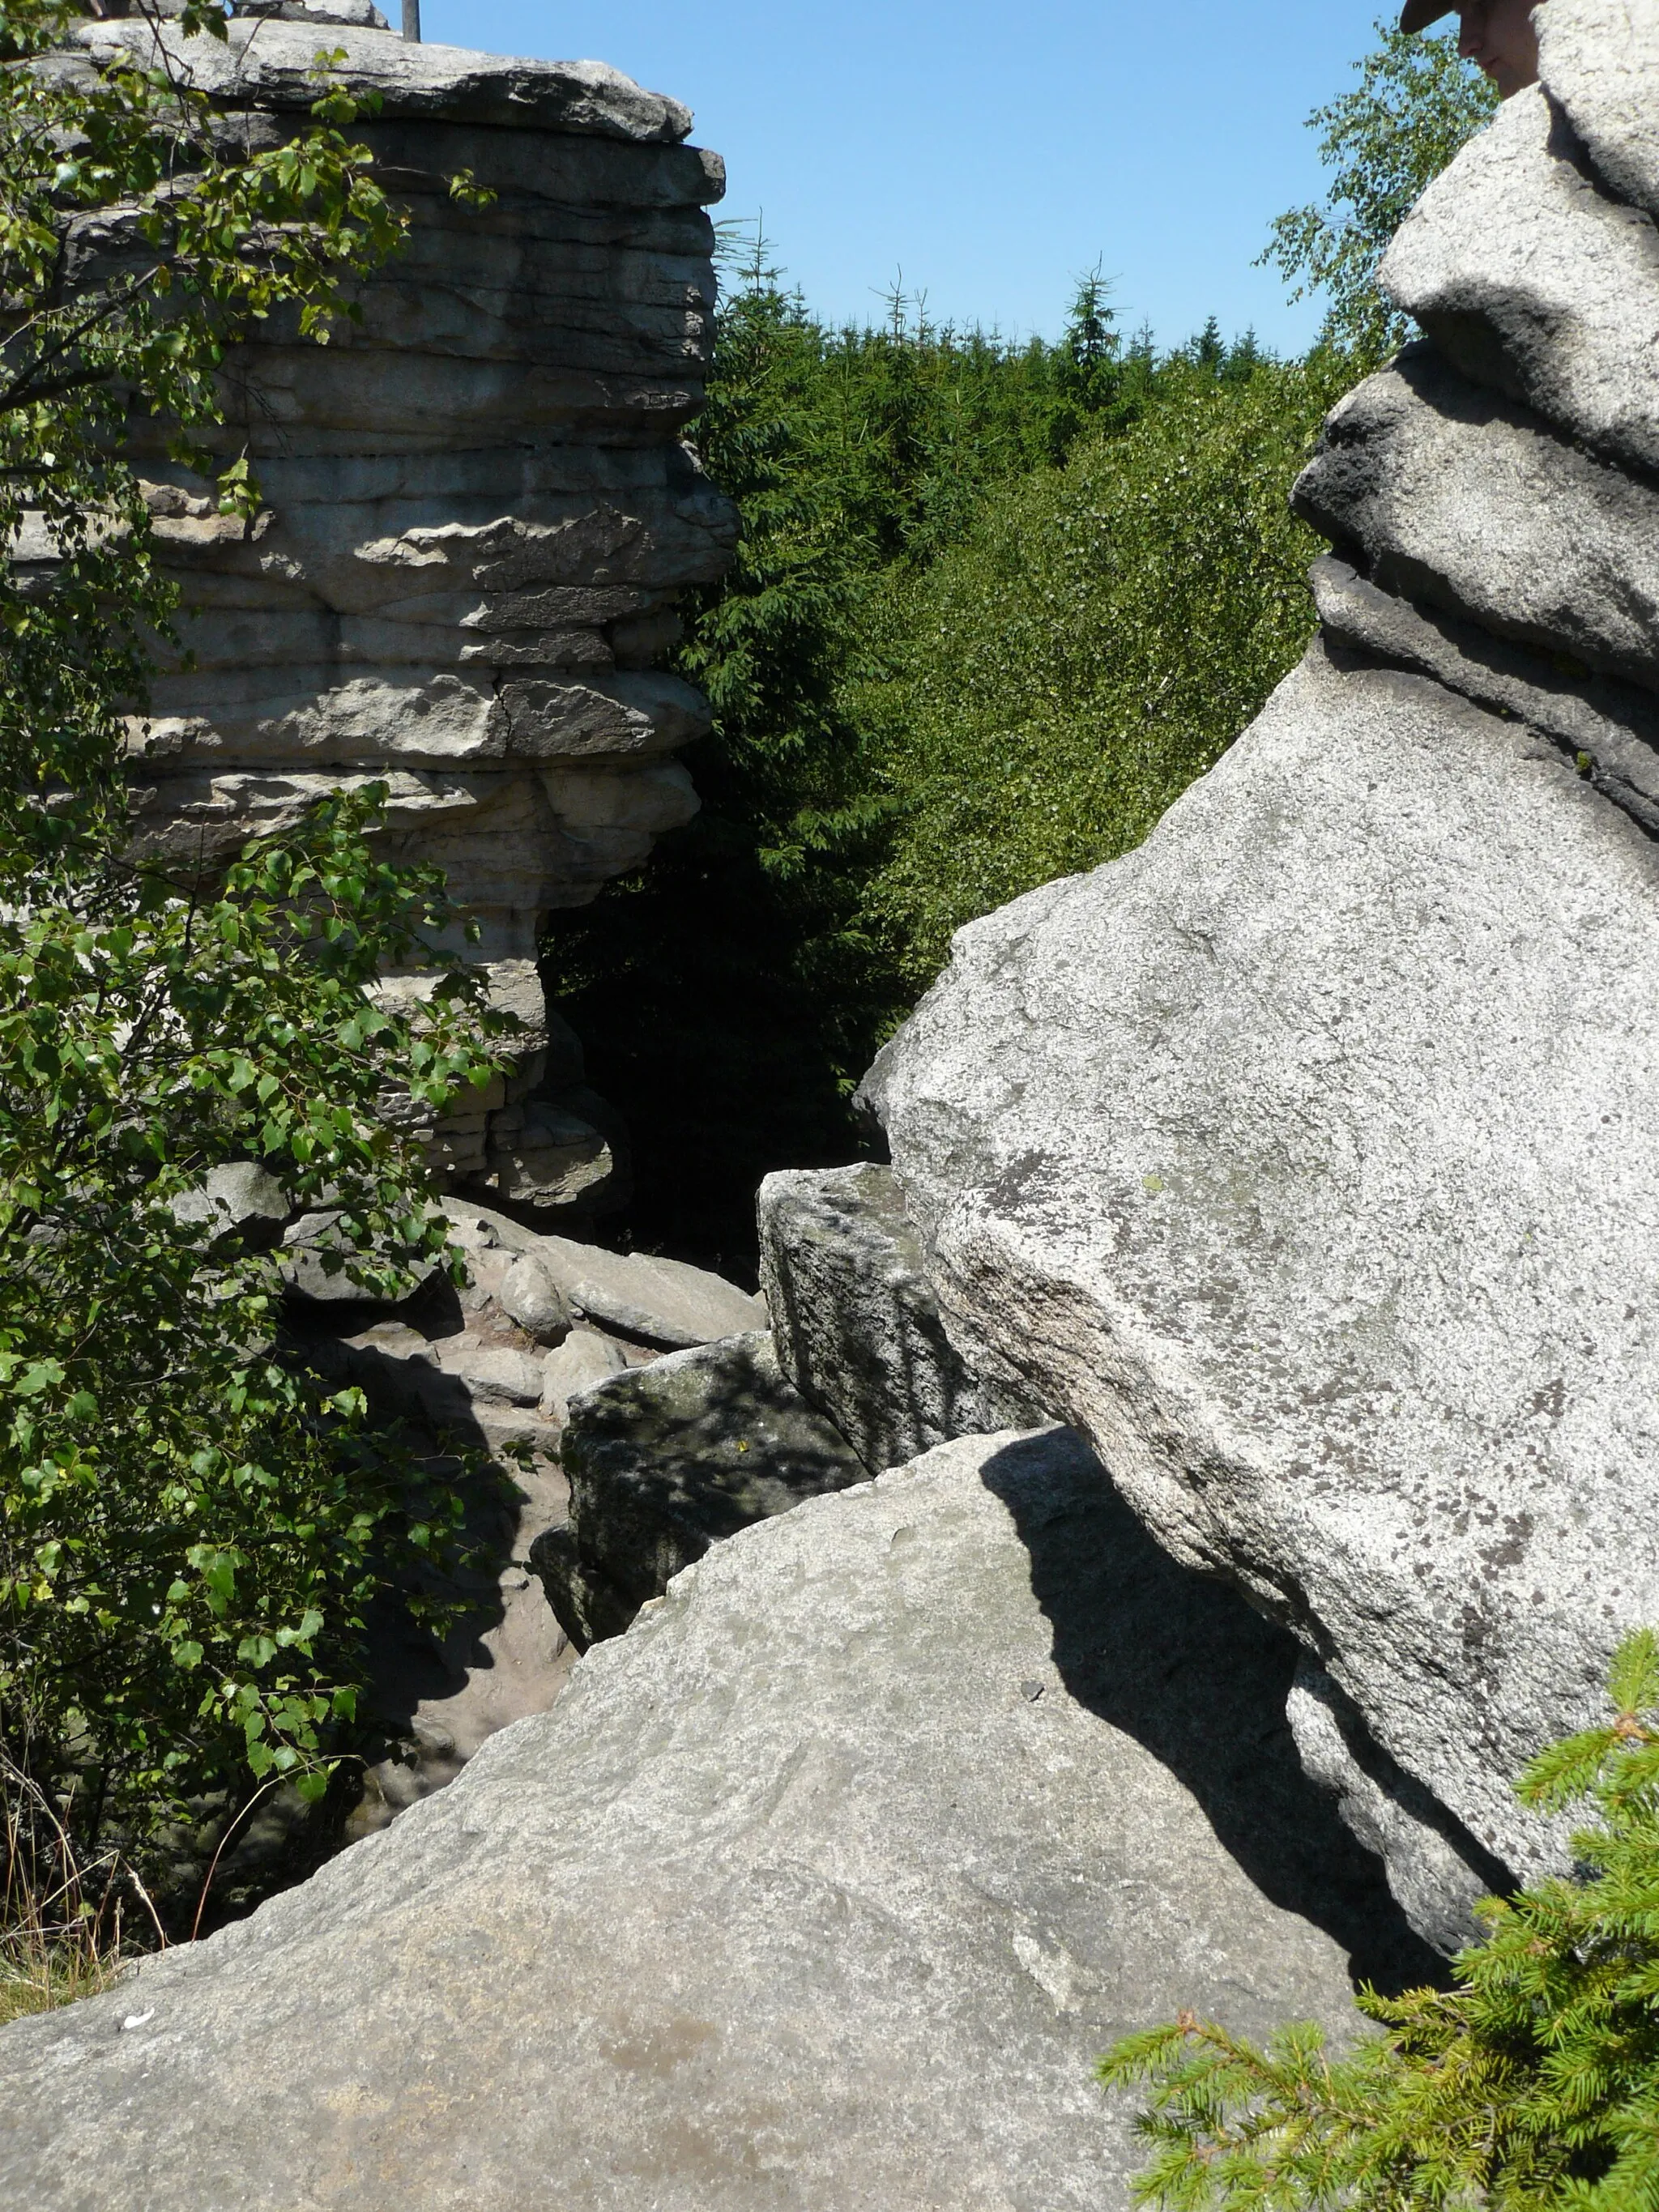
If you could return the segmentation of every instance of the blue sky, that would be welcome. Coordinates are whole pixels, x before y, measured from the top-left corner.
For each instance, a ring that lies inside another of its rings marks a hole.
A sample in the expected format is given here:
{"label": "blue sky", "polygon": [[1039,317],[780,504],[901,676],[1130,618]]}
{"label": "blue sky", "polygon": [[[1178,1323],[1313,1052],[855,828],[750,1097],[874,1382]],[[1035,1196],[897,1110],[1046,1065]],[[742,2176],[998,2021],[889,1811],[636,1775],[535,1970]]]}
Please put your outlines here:
{"label": "blue sky", "polygon": [[1112,0],[842,0],[834,8],[776,0],[422,0],[424,36],[511,54],[604,59],[696,109],[696,140],[724,153],[731,180],[723,216],[762,216],[779,257],[816,312],[831,319],[872,318],[898,275],[939,319],[977,320],[1011,333],[1057,332],[1078,274],[1100,262],[1126,328],[1149,322],[1161,344],[1179,343],[1214,312],[1229,335],[1253,324],[1265,344],[1294,349],[1311,337],[1316,309],[1287,305],[1277,275],[1251,267],[1274,213],[1323,193],[1309,112],[1353,82],[1351,65],[1371,44],[1377,0],[1188,0],[1179,8]]}

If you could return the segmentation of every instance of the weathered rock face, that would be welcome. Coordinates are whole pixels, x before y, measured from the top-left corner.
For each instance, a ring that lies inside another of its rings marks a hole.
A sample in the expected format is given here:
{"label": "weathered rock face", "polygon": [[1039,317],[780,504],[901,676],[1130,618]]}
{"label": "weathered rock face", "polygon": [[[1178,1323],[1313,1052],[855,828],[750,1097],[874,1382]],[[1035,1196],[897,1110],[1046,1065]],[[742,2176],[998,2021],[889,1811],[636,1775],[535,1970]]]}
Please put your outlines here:
{"label": "weathered rock face", "polygon": [[1330,416],[1321,448],[1297,485],[1297,508],[1340,546],[1353,548],[1370,580],[1396,596],[1421,599],[1525,646],[1568,654],[1585,672],[1631,680],[1650,690],[1659,682],[1659,489],[1578,450],[1519,407],[1464,380],[1422,345],[1348,395]]}
{"label": "weathered rock face", "polygon": [[869,1084],[949,1329],[973,1366],[1007,1375],[1088,1433],[1143,1519],[1178,1557],[1232,1579],[1297,1632],[1316,1661],[1297,1694],[1297,1735],[1424,1931],[1449,1945],[1480,1887],[1561,1863],[1559,1832],[1520,1812],[1509,1784],[1528,1755],[1596,1710],[1607,1654],[1624,1630],[1659,1618],[1659,1534],[1640,1502],[1659,1468],[1659,1170],[1641,1133],[1659,1107],[1659,853],[1653,843],[1659,589],[1650,456],[1659,450],[1659,295],[1653,155],[1659,59],[1651,14],[1605,0],[1553,0],[1543,12],[1543,82],[1459,157],[1405,227],[1387,265],[1398,295],[1437,334],[1342,403],[1297,497],[1339,544],[1317,576],[1326,634],[1233,750],[1125,860],[1037,892],[963,932],[950,970],[878,1064]]}
{"label": "weathered rock face", "polygon": [[860,2206],[952,2212],[1124,2212],[1146,2149],[1091,2082],[1091,2060],[1118,2033],[1189,2003],[1254,2034],[1298,2015],[1348,2027],[1348,1965],[1397,1983],[1423,1969],[1374,1871],[1298,1769],[1282,1714],[1295,1648],[1231,1594],[1188,1577],[1151,1543],[1072,1437],[957,1443],[878,1481],[750,1529],[686,1573],[628,1636],[589,1655],[557,1709],[496,1735],[454,1784],[247,1921],[151,1965],[110,1995],[0,2032],[0,2163],[14,2199],[41,2212],[382,2204],[507,2212],[549,2176],[570,2212],[777,2212]]}
{"label": "weathered rock face", "polygon": [[1659,70],[1659,25],[1650,9],[1625,0],[1576,0],[1568,9],[1554,9],[1540,24],[1546,76],[1551,96],[1580,139],[1595,172],[1616,196],[1659,218],[1659,123],[1650,98],[1655,73]]}
{"label": "weathered rock face", "polygon": [[[673,750],[708,726],[701,696],[653,665],[675,641],[677,593],[723,571],[736,523],[678,434],[700,400],[714,295],[707,204],[724,189],[719,159],[684,144],[690,113],[599,64],[511,61],[362,28],[330,28],[346,86],[381,103],[355,126],[413,221],[407,250],[360,291],[363,319],[319,349],[273,318],[228,363],[227,454],[249,451],[265,505],[252,524],[218,514],[204,485],[137,437],[162,556],[183,587],[192,666],[161,675],[135,737],[141,845],[186,863],[215,862],[329,787],[387,781],[393,846],[447,869],[453,893],[477,914],[496,995],[525,1019],[521,1081],[444,1132],[446,1171],[535,1206],[592,1205],[614,1169],[579,1075],[548,1064],[549,1030],[534,960],[547,911],[585,901],[697,805]],[[298,126],[315,94],[309,21],[236,21],[228,45],[159,33],[236,128],[260,144]],[[95,64],[152,38],[141,21],[82,24],[76,46]],[[72,236],[70,272],[121,249],[105,227]],[[495,197],[482,210],[451,199],[447,178],[465,168]]]}
{"label": "weathered rock face", "polygon": [[1645,1250],[1659,1219],[1659,1170],[1633,1134],[1659,1087],[1659,854],[1541,738],[1422,679],[1314,656],[1137,853],[1093,875],[1053,885],[962,933],[952,968],[878,1069],[876,1082],[910,1209],[927,1231],[941,1303],[983,1364],[1010,1364],[1090,1434],[1135,1506],[1181,1557],[1233,1575],[1304,1633],[1384,1745],[1500,1857],[1530,1870],[1546,1850],[1507,1788],[1522,1760],[1593,1694],[1612,1636],[1659,1604],[1659,1546],[1632,1525],[1623,1483],[1654,1455],[1654,1320]]}
{"label": "weathered rock face", "polygon": [[1018,1392],[971,1375],[945,1334],[917,1237],[890,1170],[873,1163],[839,1170],[781,1171],[765,1177],[757,1202],[762,1284],[781,1367],[793,1386],[830,1419],[872,1473],[880,1473],[953,1437],[1038,1422],[1043,1412]]}
{"label": "weathered rock face", "polygon": [[1644,469],[1659,465],[1659,420],[1654,407],[1655,343],[1659,330],[1659,241],[1647,212],[1610,197],[1583,164],[1581,143],[1556,98],[1535,86],[1513,97],[1453,167],[1431,186],[1386,255],[1381,279],[1398,306],[1415,317],[1440,350],[1476,382],[1493,386],[1607,459]]}

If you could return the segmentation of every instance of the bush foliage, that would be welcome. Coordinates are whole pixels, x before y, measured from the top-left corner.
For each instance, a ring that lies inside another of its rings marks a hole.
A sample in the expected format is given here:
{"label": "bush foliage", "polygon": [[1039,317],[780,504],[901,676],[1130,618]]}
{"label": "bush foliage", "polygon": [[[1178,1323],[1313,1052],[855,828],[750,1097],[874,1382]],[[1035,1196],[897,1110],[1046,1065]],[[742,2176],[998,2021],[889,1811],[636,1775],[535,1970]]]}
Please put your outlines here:
{"label": "bush foliage", "polygon": [[1610,1723],[1556,1744],[1534,1761],[1516,1787],[1523,1803],[1549,1813],[1589,1799],[1595,1817],[1572,1838],[1577,1872],[1481,1905],[1486,1939],[1457,1956],[1452,1990],[1418,1990],[1390,2000],[1364,1991],[1361,2008],[1384,2032],[1334,2054],[1317,2025],[1288,2026],[1263,2049],[1191,2016],[1124,2039],[1100,2064],[1107,2085],[1152,2083],[1154,2094],[1137,2125],[1158,2152],[1136,2184],[1137,2200],[1188,2212],[1307,2212],[1327,2206],[1379,2212],[1482,2206],[1505,2212],[1647,2212],[1659,2196],[1659,1638],[1644,1630],[1621,1645],[1609,1671]]}
{"label": "bush foliage", "polygon": [[898,598],[891,672],[866,692],[866,712],[880,733],[879,774],[892,805],[894,832],[865,898],[911,989],[924,987],[944,960],[953,929],[1031,887],[1114,857],[1139,842],[1172,800],[1224,750],[1302,653],[1314,623],[1305,573],[1317,543],[1289,514],[1285,493],[1343,378],[1325,356],[1308,366],[1260,362],[1233,376],[1186,362],[1164,368],[1155,397],[1129,428],[1085,437],[1062,469],[1027,477],[989,503],[975,529]]}
{"label": "bush foliage", "polygon": [[1458,55],[1456,36],[1407,35],[1385,19],[1376,25],[1380,44],[1357,64],[1360,84],[1308,118],[1309,126],[1319,131],[1322,160],[1333,174],[1325,202],[1286,212],[1277,219],[1264,260],[1282,270],[1294,299],[1321,293],[1328,303],[1321,343],[1351,356],[1355,370],[1372,368],[1405,342],[1411,326],[1381,295],[1376,277],[1388,245],[1419,196],[1496,109],[1493,84]]}
{"label": "bush foliage", "polygon": [[319,1793],[329,1748],[349,1741],[364,1666],[364,1607],[391,1576],[406,1580],[456,1535],[458,1505],[368,1423],[360,1393],[334,1389],[279,1350],[276,1261],[199,1203],[204,1176],[225,1161],[256,1158],[294,1200],[336,1210],[341,1261],[368,1287],[395,1289],[443,1251],[442,1218],[428,1217],[419,1155],[382,1118],[389,1086],[434,1110],[483,1067],[470,984],[447,975],[414,1019],[378,1005],[367,991],[382,963],[408,963],[452,918],[437,883],[376,862],[364,845],[375,792],[325,805],[299,834],[251,848],[216,895],[183,896],[157,872],[118,872],[99,900],[41,902],[0,926],[0,1746],[30,1778],[74,1804],[71,1828],[90,1846],[110,1816],[131,1840],[191,1795],[276,1772]]}

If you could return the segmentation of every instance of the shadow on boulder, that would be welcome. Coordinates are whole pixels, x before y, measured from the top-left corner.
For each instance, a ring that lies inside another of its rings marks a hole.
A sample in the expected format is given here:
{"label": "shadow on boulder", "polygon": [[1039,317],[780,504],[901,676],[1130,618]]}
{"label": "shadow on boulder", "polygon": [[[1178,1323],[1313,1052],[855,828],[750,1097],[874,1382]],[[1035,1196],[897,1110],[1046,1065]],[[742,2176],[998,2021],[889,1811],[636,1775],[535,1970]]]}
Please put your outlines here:
{"label": "shadow on boulder", "polygon": [[867,1480],[867,1470],[835,1427],[804,1399],[782,1373],[770,1334],[757,1329],[676,1353],[599,1383],[571,1399],[562,1449],[570,1499],[568,1523],[546,1531],[531,1547],[530,1559],[562,1629],[580,1649],[624,1632],[641,1606],[663,1595],[672,1577],[738,1531],[815,1497]]}
{"label": "shadow on boulder", "polygon": [[988,1462],[983,1479],[1006,1506],[1030,1556],[1033,1593],[1053,1628],[1053,1661],[1073,1698],[1149,1750],[1197,1799],[1219,1841],[1269,1901],[1315,1923],[1346,1950],[1353,1978],[1389,1992],[1447,1979],[1445,1961],[1413,1933],[1389,1890],[1382,1864],[1343,1826],[1332,1799],[1303,1771],[1285,1710],[1301,1649],[1288,1633],[1255,1612],[1237,1592],[1185,1569],[1159,1548],[1102,1471],[1097,1491],[1059,1494],[1032,1478],[1053,1445],[1040,1436],[1011,1444]]}

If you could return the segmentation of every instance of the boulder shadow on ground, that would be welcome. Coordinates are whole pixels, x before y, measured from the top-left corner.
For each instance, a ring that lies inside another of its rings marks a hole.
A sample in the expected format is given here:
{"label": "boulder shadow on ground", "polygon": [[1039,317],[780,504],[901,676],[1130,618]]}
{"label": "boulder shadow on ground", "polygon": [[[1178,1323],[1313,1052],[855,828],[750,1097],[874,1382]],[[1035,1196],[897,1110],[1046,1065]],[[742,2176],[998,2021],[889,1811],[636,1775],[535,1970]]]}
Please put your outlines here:
{"label": "boulder shadow on ground", "polygon": [[641,1606],[663,1595],[672,1577],[739,1531],[815,1498],[867,1480],[869,1472],[838,1431],[799,1394],[782,1372],[769,1332],[750,1331],[679,1352],[604,1381],[571,1401],[561,1448],[570,1496],[569,1522],[538,1538],[528,1554],[563,1630],[580,1649],[624,1632]]}
{"label": "boulder shadow on ground", "polygon": [[1388,1888],[1382,1863],[1342,1824],[1333,1800],[1310,1780],[1299,1761],[1285,1709],[1301,1648],[1289,1633],[1255,1612],[1237,1591],[1183,1567],[1158,1547],[1101,1469],[1097,1494],[1063,1501],[1029,1474],[1049,1446],[1039,1437],[1011,1444],[988,1462],[983,1479],[1008,1510],[1030,1558],[1032,1590],[1054,1630],[1053,1658],[1068,1691],[1079,1703],[1150,1751],[1195,1797],[1219,1841],[1269,1902],[1313,1923],[1347,1952],[1352,1978],[1387,1993],[1449,1980],[1446,1961],[1413,1931]]}

